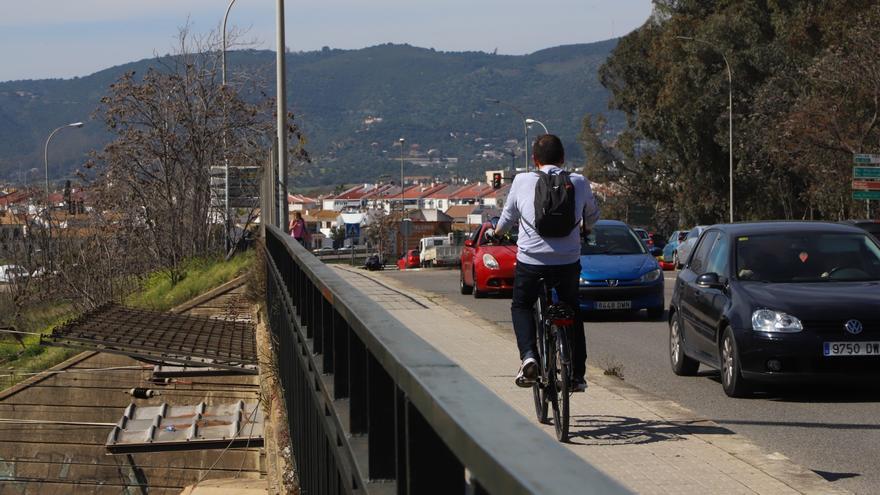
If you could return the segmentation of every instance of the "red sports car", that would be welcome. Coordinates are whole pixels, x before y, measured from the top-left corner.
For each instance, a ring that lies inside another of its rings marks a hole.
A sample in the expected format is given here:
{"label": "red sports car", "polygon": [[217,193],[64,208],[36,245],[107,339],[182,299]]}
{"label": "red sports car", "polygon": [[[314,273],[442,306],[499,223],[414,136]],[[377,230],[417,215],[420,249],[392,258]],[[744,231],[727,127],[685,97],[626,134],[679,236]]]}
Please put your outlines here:
{"label": "red sports car", "polygon": [[513,287],[517,248],[516,243],[516,234],[509,235],[501,239],[487,240],[485,233],[488,229],[494,228],[492,224],[487,222],[470,235],[466,241],[462,250],[460,269],[460,290],[462,294],[472,294],[477,298],[483,297],[491,292],[495,293],[512,291]]}
{"label": "red sports car", "polygon": [[418,268],[420,265],[420,253],[418,249],[410,249],[402,257],[397,260],[397,265],[400,270],[402,270],[414,268]]}

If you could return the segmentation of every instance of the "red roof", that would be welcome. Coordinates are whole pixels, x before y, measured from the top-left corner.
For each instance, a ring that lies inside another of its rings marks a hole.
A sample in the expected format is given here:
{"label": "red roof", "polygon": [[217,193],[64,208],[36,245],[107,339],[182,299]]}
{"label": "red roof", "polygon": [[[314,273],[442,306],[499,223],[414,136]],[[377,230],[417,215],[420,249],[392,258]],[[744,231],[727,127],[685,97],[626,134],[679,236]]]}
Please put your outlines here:
{"label": "red roof", "polygon": [[404,195],[404,199],[418,199],[427,197],[433,193],[438,191],[442,189],[447,185],[444,184],[439,184],[432,186],[423,186],[419,185],[413,186],[405,190]]}
{"label": "red roof", "polygon": [[506,195],[509,191],[511,184],[504,184],[501,188],[497,189],[493,189],[492,191],[485,195],[485,197],[490,198],[495,198]]}
{"label": "red roof", "polygon": [[316,203],[319,201],[315,198],[308,197],[300,194],[288,194],[288,203]]}
{"label": "red roof", "polygon": [[382,197],[386,197],[390,195],[395,195],[399,196],[399,188],[393,185],[389,184],[383,184],[373,189],[362,198],[367,199],[372,199]]}
{"label": "red roof", "polygon": [[[448,198],[457,191],[463,188],[455,185],[447,184],[442,184],[443,187],[428,195],[427,198]],[[463,187],[468,187],[467,185]]]}
{"label": "red roof", "polygon": [[334,197],[334,199],[348,200],[351,199],[361,199],[369,190],[363,185],[359,185],[351,188],[345,191]]}
{"label": "red roof", "polygon": [[21,203],[27,201],[30,197],[30,193],[26,191],[17,191],[8,194],[4,196],[0,197],[0,206],[8,206],[14,204]]}
{"label": "red roof", "polygon": [[477,199],[482,197],[489,193],[493,190],[489,184],[475,183],[459,190],[448,197],[451,199]]}

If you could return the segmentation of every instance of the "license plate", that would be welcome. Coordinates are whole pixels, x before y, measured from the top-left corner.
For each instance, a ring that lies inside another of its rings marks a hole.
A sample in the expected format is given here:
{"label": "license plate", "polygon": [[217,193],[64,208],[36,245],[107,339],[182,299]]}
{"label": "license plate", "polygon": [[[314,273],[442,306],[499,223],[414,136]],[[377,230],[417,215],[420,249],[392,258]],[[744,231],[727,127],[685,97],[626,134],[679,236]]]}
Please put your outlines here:
{"label": "license plate", "polygon": [[631,309],[632,305],[632,301],[596,301],[594,304],[594,308],[598,310],[610,310]]}
{"label": "license plate", "polygon": [[823,352],[824,356],[880,356],[880,342],[825,342],[823,345]]}

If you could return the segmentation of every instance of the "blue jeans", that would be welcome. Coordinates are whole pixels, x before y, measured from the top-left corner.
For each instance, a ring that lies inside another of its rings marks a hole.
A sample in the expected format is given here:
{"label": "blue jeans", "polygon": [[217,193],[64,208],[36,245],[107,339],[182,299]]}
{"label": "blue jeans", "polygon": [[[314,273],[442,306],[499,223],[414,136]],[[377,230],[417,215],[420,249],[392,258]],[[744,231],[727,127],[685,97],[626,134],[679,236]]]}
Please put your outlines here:
{"label": "blue jeans", "polygon": [[581,267],[579,261],[569,265],[531,265],[517,261],[511,307],[512,320],[521,360],[530,357],[537,358],[537,348],[536,325],[534,315],[534,305],[538,297],[540,279],[545,278],[547,285],[555,285],[559,299],[576,311],[575,323],[569,335],[572,355],[572,370],[574,379],[584,379],[586,368],[586,341],[583,323],[579,311],[578,292]]}

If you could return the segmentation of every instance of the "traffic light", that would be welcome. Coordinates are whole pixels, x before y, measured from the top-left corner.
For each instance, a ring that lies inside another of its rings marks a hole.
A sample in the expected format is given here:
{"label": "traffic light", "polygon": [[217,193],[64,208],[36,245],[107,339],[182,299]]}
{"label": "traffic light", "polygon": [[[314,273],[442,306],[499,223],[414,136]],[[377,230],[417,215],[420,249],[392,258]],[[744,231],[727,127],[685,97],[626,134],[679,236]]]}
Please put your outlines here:
{"label": "traffic light", "polygon": [[502,174],[497,172],[493,173],[492,180],[492,188],[497,189],[501,188],[502,180]]}

